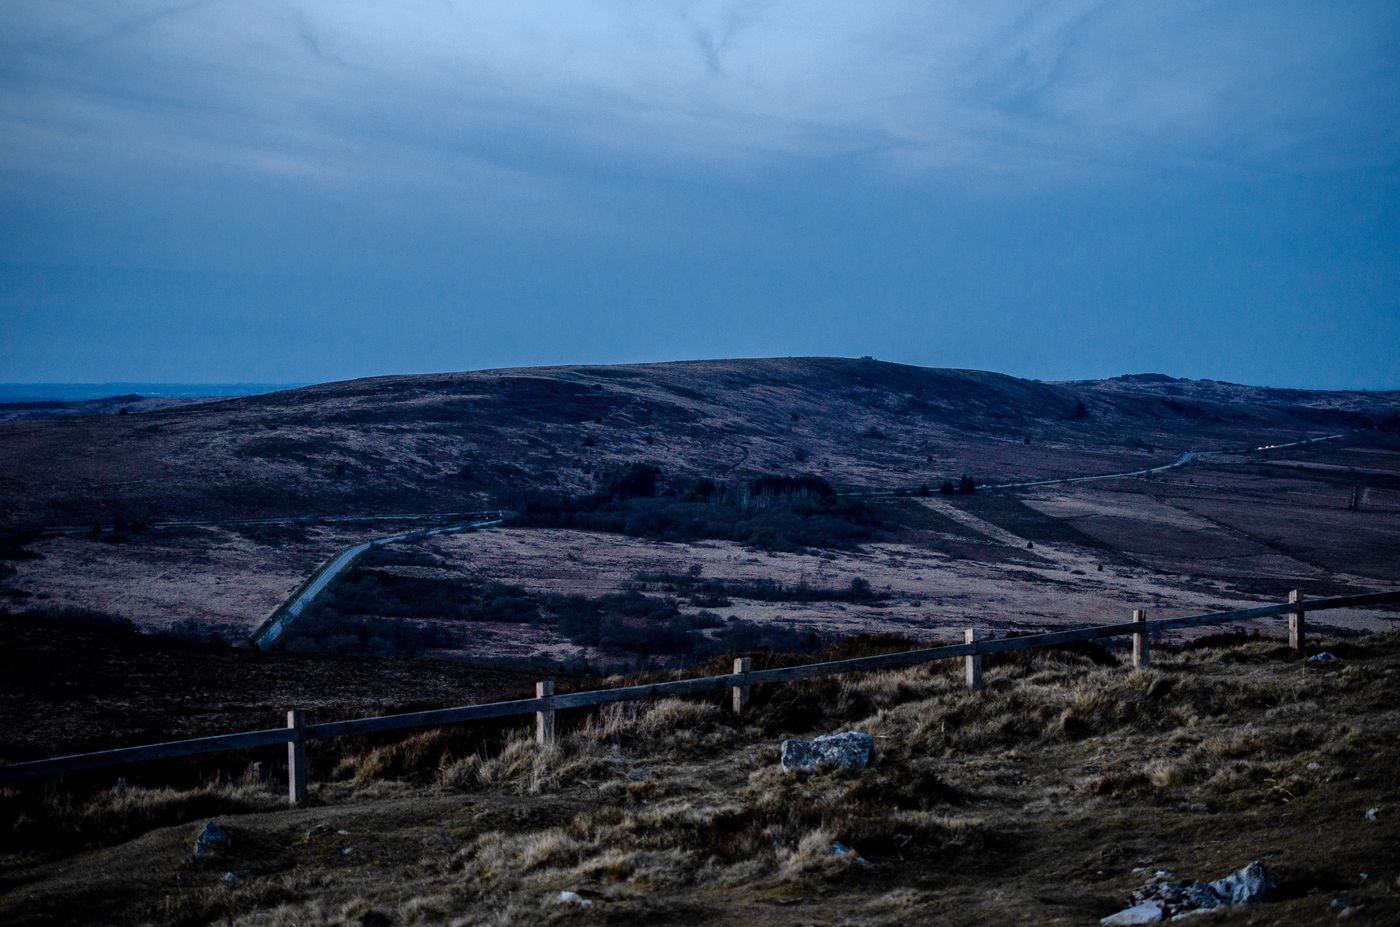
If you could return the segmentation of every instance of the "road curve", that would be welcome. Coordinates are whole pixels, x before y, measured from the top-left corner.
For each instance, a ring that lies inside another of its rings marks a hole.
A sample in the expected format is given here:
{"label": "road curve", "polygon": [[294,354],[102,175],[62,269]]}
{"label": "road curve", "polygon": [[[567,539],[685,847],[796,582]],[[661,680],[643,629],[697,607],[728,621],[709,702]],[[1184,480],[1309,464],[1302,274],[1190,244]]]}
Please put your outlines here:
{"label": "road curve", "polygon": [[463,532],[501,524],[507,513],[497,512],[494,517],[462,524],[410,531],[374,539],[354,545],[342,551],[325,564],[266,620],[254,632],[251,638],[253,644],[261,650],[275,644],[294,620],[306,609],[334,578],[346,569],[362,554],[374,547],[395,542],[417,540],[434,536]]}
{"label": "road curve", "polygon": [[1202,451],[1185,451],[1172,463],[1131,471],[1043,480],[994,484],[978,484],[977,490],[1024,488],[1141,476],[1167,471],[1184,466],[1209,454],[1252,453],[1269,450],[1293,447],[1345,438],[1346,434],[1335,434],[1280,444],[1273,444],[1234,450],[1221,448]]}

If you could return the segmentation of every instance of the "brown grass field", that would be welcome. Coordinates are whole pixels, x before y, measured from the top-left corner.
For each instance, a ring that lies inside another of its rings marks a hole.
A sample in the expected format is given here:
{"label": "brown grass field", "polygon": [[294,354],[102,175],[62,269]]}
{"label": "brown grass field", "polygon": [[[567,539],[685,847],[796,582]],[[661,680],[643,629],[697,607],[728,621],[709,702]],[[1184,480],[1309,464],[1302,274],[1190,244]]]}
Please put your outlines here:
{"label": "brown grass field", "polygon": [[[1136,672],[1070,653],[1043,653],[990,665],[984,692],[966,693],[950,665],[757,690],[751,715],[738,721],[716,699],[621,706],[568,718],[558,746],[544,750],[506,728],[490,743],[466,729],[425,732],[396,742],[328,744],[313,756],[317,783],[309,806],[283,809],[278,785],[250,775],[176,790],[135,780],[123,791],[10,790],[0,798],[4,830],[0,920],[12,924],[236,924],[301,925],[578,923],[863,924],[1096,923],[1157,870],[1209,880],[1259,858],[1280,885],[1276,902],[1209,914],[1213,924],[1393,923],[1400,915],[1400,835],[1393,770],[1400,757],[1400,639],[1393,633],[1327,644],[1343,662],[1315,670],[1272,641],[1212,645],[1157,657],[1152,670]],[[785,734],[859,728],[877,739],[872,767],[857,773],[781,773],[776,746]],[[233,837],[226,851],[198,864],[186,860],[200,825],[218,820]],[[554,903],[561,890],[590,900],[587,909]],[[868,862],[831,852],[839,840]]]}
{"label": "brown grass field", "polygon": [[[1291,588],[1313,597],[1400,587],[1400,396],[1275,390],[1147,376],[1061,385],[837,358],[491,371],[367,380],[174,408],[0,425],[0,761],[279,725],[286,708],[303,708],[312,722],[517,696],[546,673],[567,689],[604,684],[599,668],[624,667],[643,678],[727,668],[726,632],[783,628],[832,657],[958,638],[969,625],[994,635],[1121,621],[1136,607],[1159,617],[1281,602]],[[1089,648],[989,662],[985,691],[967,694],[952,664],[756,690],[752,714],[738,719],[716,697],[565,715],[559,744],[538,749],[517,722],[314,745],[312,803],[285,808],[285,759],[272,750],[213,756],[0,790],[0,924],[215,924],[318,925],[581,923],[1096,923],[1158,869],[1210,880],[1260,858],[1282,886],[1273,904],[1207,915],[1218,923],[1393,923],[1400,919],[1396,608],[1315,613],[1308,624],[1341,662],[1310,666],[1278,643],[1279,621],[1207,629],[1159,643],[1151,671],[1131,673],[1115,653]],[[869,522],[854,543],[759,543],[553,526],[500,528],[387,546],[326,590],[336,609],[307,614],[334,633],[297,642],[318,652],[256,652],[245,639],[321,563],[353,543],[431,523],[405,516],[483,510],[553,494],[581,496],[636,462],[655,464],[668,506],[705,478],[730,487],[766,474],[821,475]],[[776,767],[781,738],[842,729],[869,731],[878,746],[869,770],[784,776]],[[579,616],[630,596],[682,626],[688,651],[639,648],[657,619],[624,615],[613,638],[580,633]],[[1170,463],[1186,450],[1205,452],[1186,466],[1147,476],[940,495],[939,482],[968,474],[985,483],[1119,472]],[[198,827],[213,818],[233,835],[225,853],[198,865],[187,860]],[[751,646],[757,666],[819,658]],[[553,903],[567,889],[592,902],[586,907]],[[838,840],[869,862],[830,852]]]}

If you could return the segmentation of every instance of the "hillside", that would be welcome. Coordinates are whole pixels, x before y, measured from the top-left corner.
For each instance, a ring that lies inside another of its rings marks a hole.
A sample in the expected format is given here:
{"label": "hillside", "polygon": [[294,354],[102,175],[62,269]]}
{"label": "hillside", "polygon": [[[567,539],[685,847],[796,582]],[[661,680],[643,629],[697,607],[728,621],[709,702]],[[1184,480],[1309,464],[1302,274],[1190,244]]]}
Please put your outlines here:
{"label": "hillside", "polygon": [[343,514],[455,511],[493,505],[522,490],[586,491],[600,471],[620,461],[648,460],[672,477],[813,471],[842,488],[908,488],[969,472],[983,479],[1039,478],[1153,465],[1191,448],[1275,442],[1393,421],[1400,404],[1397,393],[1331,393],[1253,388],[1153,377],[1053,384],[976,371],[921,368],[866,360],[799,358],[531,368],[363,379],[143,413],[0,423],[0,509],[9,528],[138,521],[201,520]]}
{"label": "hillside", "polygon": [[[968,693],[953,663],[756,688],[749,714],[739,719],[718,697],[609,706],[567,714],[557,744],[538,748],[523,724],[470,725],[375,739],[353,738],[314,744],[311,800],[288,810],[280,751],[269,749],[130,770],[120,789],[105,775],[0,792],[0,920],[8,924],[355,925],[402,924],[1097,924],[1152,880],[1212,880],[1259,859],[1277,885],[1270,900],[1210,913],[1210,924],[1389,924],[1400,914],[1399,819],[1389,801],[1397,752],[1397,636],[1389,633],[1347,643],[1318,641],[1340,657],[1330,665],[1299,664],[1297,654],[1270,641],[1219,640],[1176,652],[1154,649],[1152,669],[1132,672],[1109,651],[1043,652],[988,662],[984,692]],[[785,737],[852,729],[870,733],[876,745],[869,767],[857,771],[782,772],[778,747]],[[213,819],[231,838],[202,859],[190,859],[196,834]]]}

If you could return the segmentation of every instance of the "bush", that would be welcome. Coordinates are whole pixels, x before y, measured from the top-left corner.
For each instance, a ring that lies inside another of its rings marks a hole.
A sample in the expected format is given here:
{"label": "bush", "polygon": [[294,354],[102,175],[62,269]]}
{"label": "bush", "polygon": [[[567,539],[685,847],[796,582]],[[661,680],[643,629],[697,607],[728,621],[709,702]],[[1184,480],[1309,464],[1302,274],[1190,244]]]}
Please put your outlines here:
{"label": "bush", "polygon": [[703,607],[727,607],[731,598],[776,602],[870,601],[882,597],[875,593],[867,580],[857,577],[846,587],[820,587],[801,582],[794,584],[785,584],[770,578],[746,581],[734,580],[704,579],[694,574],[643,573],[636,574],[635,580],[644,586],[656,586],[687,598],[691,604]]}
{"label": "bush", "polygon": [[650,465],[635,464],[602,478],[598,492],[581,498],[531,493],[511,500],[517,513],[511,524],[518,527],[572,528],[675,541],[710,539],[730,540],[769,550],[794,551],[817,547],[841,548],[873,537],[880,520],[862,503],[840,501],[828,481],[816,476],[761,476],[736,485],[723,485],[704,479],[662,495],[658,493],[660,472]]}

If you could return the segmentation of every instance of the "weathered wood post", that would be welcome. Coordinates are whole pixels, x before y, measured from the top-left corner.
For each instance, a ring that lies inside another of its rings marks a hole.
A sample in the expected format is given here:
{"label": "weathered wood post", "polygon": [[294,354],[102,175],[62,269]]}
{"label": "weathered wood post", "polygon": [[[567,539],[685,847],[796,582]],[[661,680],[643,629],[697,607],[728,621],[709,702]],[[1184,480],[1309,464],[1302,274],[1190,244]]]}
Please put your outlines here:
{"label": "weathered wood post", "polygon": [[[979,652],[965,655],[965,677],[967,688],[971,691],[975,691],[981,688],[982,656]],[[965,633],[965,643],[973,644],[980,640],[980,632],[974,628],[966,628]]]}
{"label": "weathered wood post", "polygon": [[[747,686],[737,686],[732,688],[732,703],[733,711],[736,716],[741,717],[746,713],[750,699],[751,687]],[[751,657],[741,657],[734,660],[733,669],[734,674],[747,674],[751,669]]]}
{"label": "weathered wood post", "polygon": [[1133,668],[1138,669],[1147,669],[1150,661],[1149,646],[1149,637],[1145,626],[1146,622],[1146,610],[1137,609],[1132,611],[1132,623],[1137,624],[1142,624],[1144,628],[1133,632]]}
{"label": "weathered wood post", "polygon": [[[555,738],[555,713],[551,704],[550,706],[536,712],[536,740],[538,745],[542,747],[552,745]],[[550,699],[551,703],[555,692],[554,682],[550,680],[536,683],[536,698]]]}
{"label": "weathered wood post", "polygon": [[308,787],[308,762],[303,730],[303,716],[300,710],[293,709],[287,712],[287,727],[292,732],[288,745],[288,801],[292,806],[298,805],[306,799]]}
{"label": "weathered wood post", "polygon": [[1300,590],[1296,589],[1289,592],[1288,600],[1289,604],[1296,604],[1300,606],[1299,610],[1289,614],[1289,645],[1294,651],[1302,652],[1305,644],[1305,616],[1301,607],[1303,600],[1303,596]]}

